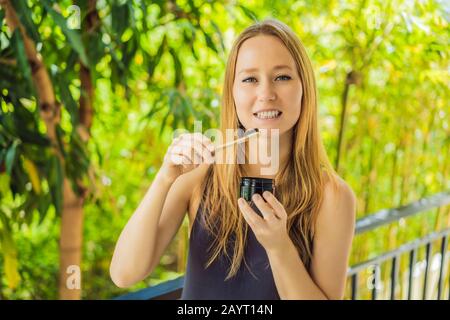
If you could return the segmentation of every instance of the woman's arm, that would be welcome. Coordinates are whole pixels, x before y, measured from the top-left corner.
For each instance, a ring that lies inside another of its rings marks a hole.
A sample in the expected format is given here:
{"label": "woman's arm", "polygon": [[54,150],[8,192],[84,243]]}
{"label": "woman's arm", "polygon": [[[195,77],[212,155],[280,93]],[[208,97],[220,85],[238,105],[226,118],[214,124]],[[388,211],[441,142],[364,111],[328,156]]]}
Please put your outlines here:
{"label": "woman's arm", "polygon": [[[213,146],[209,140],[205,141],[202,136],[191,134],[175,140],[165,157],[165,162],[155,178],[148,191],[122,231],[116,245],[110,267],[110,274],[113,281],[118,287],[128,287],[143,279],[150,274],[159,262],[160,258],[178,230],[182,222],[187,210],[192,189],[191,186],[198,170],[193,170],[208,159],[211,155],[206,154],[207,145]],[[177,157],[182,163],[175,164],[171,161]],[[174,145],[182,147],[173,149]],[[198,158],[193,162],[194,156]]]}
{"label": "woman's arm", "polygon": [[325,189],[324,199],[316,223],[316,232],[313,245],[314,251],[311,266],[311,276],[307,271],[299,256],[294,244],[289,239],[283,251],[273,251],[268,254],[275,280],[281,299],[343,299],[347,274],[348,261],[355,227],[356,201],[354,192],[342,181],[336,194],[329,185]]}
{"label": "woman's arm", "polygon": [[244,199],[239,199],[238,203],[245,218],[254,232],[256,237],[261,244],[266,249],[277,289],[281,299],[343,299],[349,255],[354,232],[356,199],[352,191],[342,179],[340,185],[336,193],[328,183],[325,188],[323,201],[316,222],[316,231],[313,242],[313,256],[311,266],[311,274],[307,271],[287,231],[287,214],[282,204],[269,192],[264,192],[263,196],[267,203],[258,195],[254,195],[252,199],[263,215],[263,218],[256,214]]}
{"label": "woman's arm", "polygon": [[[173,179],[168,179],[158,173],[151,186],[136,210],[131,217],[122,231],[117,242],[112,259],[110,267],[110,272],[111,278],[116,285],[121,288],[128,287],[145,278],[152,270],[151,266],[154,265],[153,258],[158,235],[169,235],[170,239],[176,233],[187,209],[186,199],[180,191],[180,183],[174,183]],[[170,215],[172,221],[168,224],[159,225],[160,217],[166,217]],[[177,201],[168,201],[163,211],[163,206],[166,202],[166,198],[172,199],[177,197]]]}

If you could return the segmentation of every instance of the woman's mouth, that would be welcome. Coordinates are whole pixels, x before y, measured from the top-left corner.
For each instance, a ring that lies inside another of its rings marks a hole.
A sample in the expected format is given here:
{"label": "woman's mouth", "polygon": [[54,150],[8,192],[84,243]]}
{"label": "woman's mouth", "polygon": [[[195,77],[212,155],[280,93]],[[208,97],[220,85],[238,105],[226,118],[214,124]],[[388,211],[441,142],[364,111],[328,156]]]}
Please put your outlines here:
{"label": "woman's mouth", "polygon": [[282,112],[278,110],[264,110],[266,111],[261,111],[253,113],[253,114],[257,119],[262,120],[273,120],[279,118],[282,114]]}

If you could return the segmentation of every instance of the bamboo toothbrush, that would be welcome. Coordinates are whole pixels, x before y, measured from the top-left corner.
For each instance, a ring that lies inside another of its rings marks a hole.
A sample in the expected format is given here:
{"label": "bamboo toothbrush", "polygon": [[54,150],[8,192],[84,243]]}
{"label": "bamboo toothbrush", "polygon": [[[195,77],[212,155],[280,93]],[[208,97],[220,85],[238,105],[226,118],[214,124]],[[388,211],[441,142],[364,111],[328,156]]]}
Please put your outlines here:
{"label": "bamboo toothbrush", "polygon": [[215,151],[225,148],[226,148],[232,145],[244,142],[245,141],[250,138],[259,134],[259,132],[257,128],[256,128],[246,131],[242,137],[230,142],[220,145],[215,148]]}

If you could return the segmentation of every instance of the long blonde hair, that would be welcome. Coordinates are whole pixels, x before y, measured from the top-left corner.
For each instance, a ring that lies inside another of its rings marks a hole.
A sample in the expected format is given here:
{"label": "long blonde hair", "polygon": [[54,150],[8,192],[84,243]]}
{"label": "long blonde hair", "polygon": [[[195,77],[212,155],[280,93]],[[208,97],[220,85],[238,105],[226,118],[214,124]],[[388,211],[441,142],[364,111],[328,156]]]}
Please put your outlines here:
{"label": "long blonde hair", "polygon": [[[232,92],[237,58],[240,47],[244,41],[258,35],[271,35],[279,38],[294,58],[303,89],[300,117],[293,129],[293,143],[291,155],[287,163],[275,177],[276,194],[288,214],[288,232],[307,270],[310,266],[313,252],[313,243],[315,218],[322,201],[324,185],[327,180],[337,185],[337,175],[330,164],[320,137],[317,120],[317,96],[314,72],[304,46],[293,31],[285,24],[274,19],[266,19],[247,28],[236,39],[231,49],[226,66],[222,100],[220,130],[224,137],[226,129],[237,129],[239,125]],[[243,175],[243,167],[234,161],[233,163],[215,164],[209,168],[201,187],[201,205],[204,213],[202,221],[215,240],[210,247],[210,257],[205,267],[209,265],[222,254],[231,262],[226,280],[234,276],[239,269],[243,259],[246,240],[249,227],[240,213],[237,203],[240,179]]]}

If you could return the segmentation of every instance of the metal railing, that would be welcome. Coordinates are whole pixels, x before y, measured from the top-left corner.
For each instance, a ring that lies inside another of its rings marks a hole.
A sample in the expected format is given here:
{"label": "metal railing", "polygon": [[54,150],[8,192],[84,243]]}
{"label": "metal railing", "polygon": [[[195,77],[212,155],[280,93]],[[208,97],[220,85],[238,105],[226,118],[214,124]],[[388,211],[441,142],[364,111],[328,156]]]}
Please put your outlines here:
{"label": "metal railing", "polygon": [[[413,278],[418,250],[425,245],[424,278],[422,292],[422,300],[427,298],[428,281],[432,244],[440,240],[440,261],[437,285],[437,300],[441,299],[445,287],[444,281],[449,270],[448,261],[448,241],[450,233],[450,227],[440,231],[432,233],[408,243],[404,244],[397,248],[365,261],[351,266],[348,270],[347,275],[350,279],[351,291],[351,299],[356,300],[359,296],[359,276],[362,271],[372,267],[371,299],[376,300],[380,282],[379,275],[381,265],[390,262],[390,290],[389,299],[396,300],[396,289],[398,281],[400,255],[409,253],[408,284],[407,299],[413,299]],[[399,208],[382,210],[356,221],[355,234],[361,234],[379,227],[428,210],[444,206],[450,203],[450,190],[417,201]],[[119,300],[157,300],[176,299],[180,298],[184,282],[184,275],[172,280],[134,292],[128,293],[115,298]],[[450,282],[448,297],[450,299]]]}

